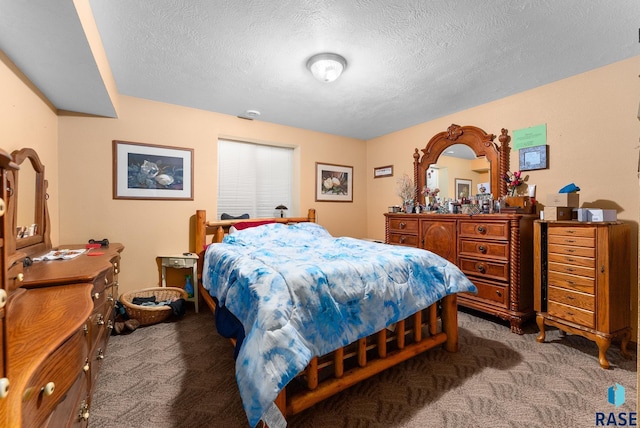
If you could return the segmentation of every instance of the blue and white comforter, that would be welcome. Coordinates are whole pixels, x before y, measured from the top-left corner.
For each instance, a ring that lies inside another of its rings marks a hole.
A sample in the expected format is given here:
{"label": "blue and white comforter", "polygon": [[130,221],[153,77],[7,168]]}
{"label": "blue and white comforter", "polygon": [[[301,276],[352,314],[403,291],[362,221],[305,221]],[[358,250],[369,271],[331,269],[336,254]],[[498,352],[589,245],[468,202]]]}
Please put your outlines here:
{"label": "blue and white comforter", "polygon": [[204,262],[203,284],[209,293],[241,321],[246,335],[236,361],[236,377],[245,410],[251,426],[255,426],[279,393],[295,375],[302,371],[313,357],[325,354],[375,332],[432,304],[446,295],[461,292],[476,292],[475,287],[455,265],[432,253],[424,250],[375,243],[346,237],[334,238],[320,225],[313,223],[301,223],[293,225],[270,224],[244,230],[225,237],[223,243],[209,245]]}

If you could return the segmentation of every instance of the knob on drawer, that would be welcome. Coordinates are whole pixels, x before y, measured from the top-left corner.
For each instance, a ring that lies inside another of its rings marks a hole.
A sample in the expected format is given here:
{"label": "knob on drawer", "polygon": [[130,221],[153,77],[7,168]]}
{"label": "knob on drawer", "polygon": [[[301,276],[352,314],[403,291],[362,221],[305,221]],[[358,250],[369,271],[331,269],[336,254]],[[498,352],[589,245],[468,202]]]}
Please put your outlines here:
{"label": "knob on drawer", "polygon": [[9,390],[9,386],[10,382],[7,378],[0,378],[0,399],[6,398],[8,394]]}
{"label": "knob on drawer", "polygon": [[479,245],[478,247],[478,251],[483,254],[486,254],[487,250],[485,246],[483,245]]}
{"label": "knob on drawer", "polygon": [[55,389],[55,383],[53,382],[48,382],[42,389],[43,394],[46,396],[50,396],[54,393]]}
{"label": "knob on drawer", "polygon": [[2,308],[6,305],[7,299],[7,295],[6,290],[2,289],[0,289],[0,308]]}

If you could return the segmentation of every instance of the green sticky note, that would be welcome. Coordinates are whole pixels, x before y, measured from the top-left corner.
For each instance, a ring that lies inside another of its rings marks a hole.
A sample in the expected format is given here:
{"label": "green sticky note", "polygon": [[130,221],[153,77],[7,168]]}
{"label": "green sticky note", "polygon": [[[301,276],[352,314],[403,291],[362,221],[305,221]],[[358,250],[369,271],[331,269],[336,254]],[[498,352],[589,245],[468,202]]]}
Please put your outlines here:
{"label": "green sticky note", "polygon": [[546,130],[546,124],[545,124],[535,126],[518,130],[514,130],[512,140],[514,150],[543,145],[547,145]]}

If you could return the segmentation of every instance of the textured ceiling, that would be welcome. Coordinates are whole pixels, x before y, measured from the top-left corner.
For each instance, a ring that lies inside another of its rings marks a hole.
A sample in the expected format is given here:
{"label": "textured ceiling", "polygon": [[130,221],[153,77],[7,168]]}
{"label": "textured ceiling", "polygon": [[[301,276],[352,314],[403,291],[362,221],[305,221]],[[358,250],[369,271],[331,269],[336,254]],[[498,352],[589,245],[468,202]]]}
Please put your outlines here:
{"label": "textured ceiling", "polygon": [[[235,115],[250,109],[261,111],[259,120],[357,138],[368,139],[501,98],[640,54],[639,31],[640,2],[636,0],[455,0],[335,0],[228,1],[214,0],[90,0],[96,23],[120,94]],[[109,116],[115,114],[70,0],[0,0],[0,47],[59,109]],[[308,57],[321,52],[335,52],[347,58],[347,69],[335,83],[322,83],[314,80],[305,67]]]}

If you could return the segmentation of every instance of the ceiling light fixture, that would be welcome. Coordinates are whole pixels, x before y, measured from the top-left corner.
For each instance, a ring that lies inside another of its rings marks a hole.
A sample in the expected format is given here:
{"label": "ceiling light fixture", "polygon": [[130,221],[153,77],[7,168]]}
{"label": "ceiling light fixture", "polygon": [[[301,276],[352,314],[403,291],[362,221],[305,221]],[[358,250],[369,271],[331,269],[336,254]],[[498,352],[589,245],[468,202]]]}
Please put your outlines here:
{"label": "ceiling light fixture", "polygon": [[307,62],[307,67],[317,80],[328,83],[334,81],[339,77],[346,67],[347,64],[345,58],[337,54],[331,53],[322,53],[312,56]]}

